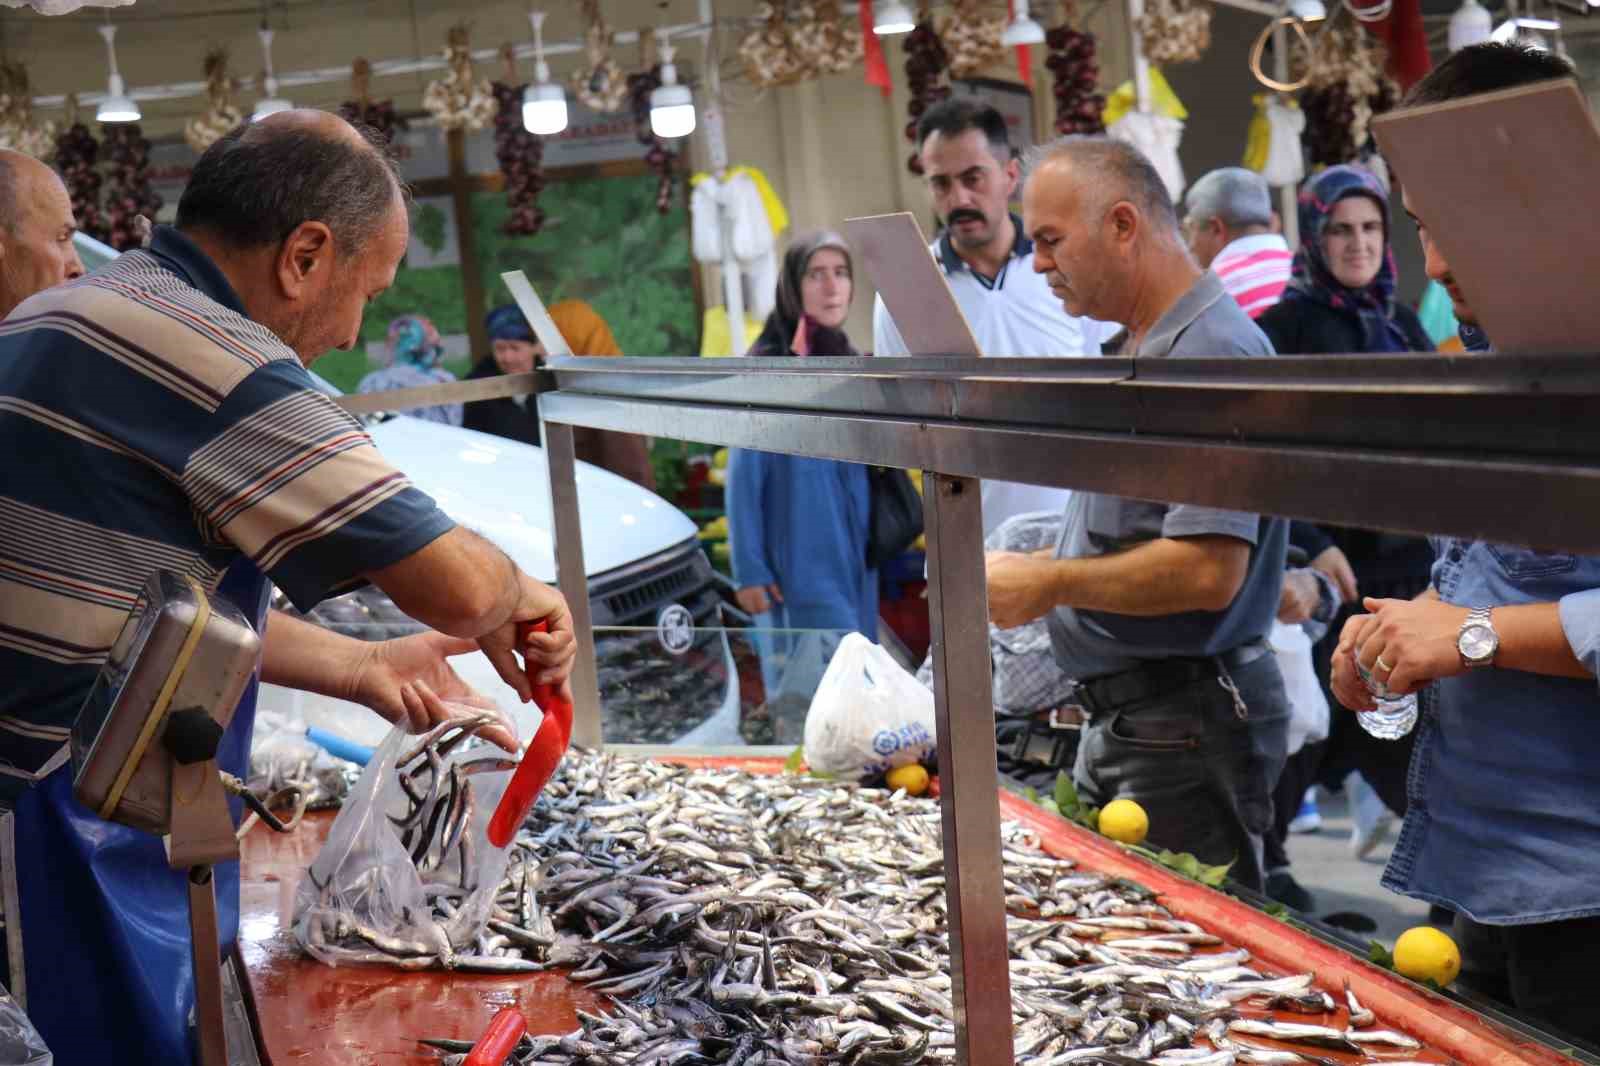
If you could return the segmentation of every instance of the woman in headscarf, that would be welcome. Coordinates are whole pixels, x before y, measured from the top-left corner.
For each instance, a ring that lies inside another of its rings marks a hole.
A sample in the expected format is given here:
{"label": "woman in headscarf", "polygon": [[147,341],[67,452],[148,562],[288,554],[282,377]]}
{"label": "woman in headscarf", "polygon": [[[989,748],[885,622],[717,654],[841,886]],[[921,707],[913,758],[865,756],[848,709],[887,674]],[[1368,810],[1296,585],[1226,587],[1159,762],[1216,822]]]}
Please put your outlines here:
{"label": "woman in headscarf", "polygon": [[[358,385],[358,393],[369,393],[456,381],[455,376],[438,365],[444,353],[439,334],[431,321],[423,315],[401,315],[391,322],[387,332],[388,366],[365,375]],[[403,413],[416,417],[456,426],[463,423],[463,408],[461,404],[447,404],[408,410]]]}
{"label": "woman in headscarf", "polygon": [[[1281,355],[1431,352],[1435,348],[1416,313],[1395,299],[1396,278],[1390,239],[1388,190],[1376,175],[1356,166],[1340,165],[1313,175],[1297,198],[1301,245],[1294,257],[1290,284],[1281,301],[1256,320]],[[1286,865],[1281,846],[1290,818],[1300,806],[1307,785],[1317,779],[1331,786],[1346,781],[1355,823],[1350,846],[1363,856],[1379,842],[1386,820],[1384,806],[1402,814],[1412,738],[1396,742],[1373,739],[1358,726],[1355,715],[1333,711],[1327,741],[1307,746],[1291,759],[1275,796],[1278,821],[1268,839],[1268,894],[1300,907],[1276,890],[1274,864]],[[1364,596],[1411,599],[1428,586],[1433,554],[1427,540],[1365,530],[1296,524],[1292,538],[1314,558],[1331,545],[1340,549],[1349,561],[1355,588],[1344,588],[1345,606],[1312,653],[1318,678],[1326,686],[1331,651],[1347,617]]]}
{"label": "woman in headscarf", "polygon": [[[491,343],[491,355],[478,361],[467,377],[471,380],[530,371],[543,364],[547,353],[516,305],[503,305],[488,313],[485,326]],[[647,437],[579,427],[574,431],[576,457],[609,470],[651,490],[655,483],[649,460]],[[466,405],[465,427],[537,446],[542,442],[537,407],[531,394],[479,401]],[[576,356],[618,356],[622,354],[605,320],[586,303],[577,299],[558,302],[549,308],[550,317]]]}
{"label": "woman in headscarf", "polygon": [[[736,449],[730,453],[727,501],[732,565],[738,603],[763,624],[776,628],[857,631],[876,641],[878,609],[878,575],[865,564],[871,511],[867,469],[860,464]],[[750,356],[858,355],[843,331],[853,292],[852,262],[847,245],[838,234],[823,232],[795,239],[785,254],[774,308]]]}
{"label": "woman in headscarf", "polygon": [[1326,169],[1309,179],[1299,194],[1298,209],[1301,244],[1294,257],[1291,280],[1281,301],[1256,320],[1279,354],[1354,354],[1434,351],[1434,347],[1415,312],[1395,299],[1396,276],[1390,243],[1388,191],[1375,174],[1356,166],[1342,165]]}

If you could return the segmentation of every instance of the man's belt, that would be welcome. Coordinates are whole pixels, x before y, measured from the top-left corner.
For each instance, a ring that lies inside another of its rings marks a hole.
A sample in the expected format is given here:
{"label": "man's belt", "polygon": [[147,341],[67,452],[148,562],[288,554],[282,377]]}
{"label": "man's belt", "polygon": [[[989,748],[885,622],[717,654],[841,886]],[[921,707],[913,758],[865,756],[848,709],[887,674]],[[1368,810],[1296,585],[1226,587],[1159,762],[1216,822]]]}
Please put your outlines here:
{"label": "man's belt", "polygon": [[1193,683],[1219,677],[1219,668],[1231,673],[1271,652],[1271,645],[1264,639],[1257,639],[1217,656],[1208,658],[1171,658],[1147,661],[1127,670],[1080,682],[1075,695],[1091,715],[1106,714],[1126,705],[1159,696]]}

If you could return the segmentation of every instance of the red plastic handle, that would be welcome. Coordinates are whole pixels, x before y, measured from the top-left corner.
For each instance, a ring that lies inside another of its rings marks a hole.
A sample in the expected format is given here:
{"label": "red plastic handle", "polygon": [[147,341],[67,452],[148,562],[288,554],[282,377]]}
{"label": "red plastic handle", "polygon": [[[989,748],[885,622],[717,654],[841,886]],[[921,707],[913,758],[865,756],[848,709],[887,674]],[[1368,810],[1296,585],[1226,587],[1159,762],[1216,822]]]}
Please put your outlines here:
{"label": "red plastic handle", "polygon": [[[492,846],[503,848],[511,842],[531,807],[557,767],[569,743],[572,726],[573,709],[571,703],[560,695],[559,686],[537,684],[534,688],[534,698],[543,715],[540,725],[489,821],[487,833]],[[547,631],[546,622],[520,623],[517,628],[519,645],[525,645],[530,633]]]}
{"label": "red plastic handle", "polygon": [[527,1029],[526,1020],[517,1009],[508,1006],[497,1013],[465,1058],[462,1066],[502,1066],[525,1034]]}

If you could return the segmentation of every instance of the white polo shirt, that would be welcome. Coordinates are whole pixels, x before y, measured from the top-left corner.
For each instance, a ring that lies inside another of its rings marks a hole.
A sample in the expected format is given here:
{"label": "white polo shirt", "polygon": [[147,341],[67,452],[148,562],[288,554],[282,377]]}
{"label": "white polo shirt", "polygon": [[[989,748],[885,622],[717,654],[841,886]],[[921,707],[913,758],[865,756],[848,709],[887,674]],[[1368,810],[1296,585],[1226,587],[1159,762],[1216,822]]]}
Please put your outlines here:
{"label": "white polo shirt", "polygon": [[[1033,243],[1024,233],[1020,218],[1011,216],[1016,235],[1011,255],[993,280],[976,273],[958,256],[945,230],[929,249],[943,268],[948,283],[983,355],[1001,357],[1059,357],[1100,355],[1100,345],[1122,327],[1068,315],[1042,275],[1032,269]],[[981,487],[985,535],[1011,516],[1025,513],[1063,510],[1068,490],[984,479]],[[880,295],[875,301],[873,322],[874,356],[906,356],[910,354]]]}

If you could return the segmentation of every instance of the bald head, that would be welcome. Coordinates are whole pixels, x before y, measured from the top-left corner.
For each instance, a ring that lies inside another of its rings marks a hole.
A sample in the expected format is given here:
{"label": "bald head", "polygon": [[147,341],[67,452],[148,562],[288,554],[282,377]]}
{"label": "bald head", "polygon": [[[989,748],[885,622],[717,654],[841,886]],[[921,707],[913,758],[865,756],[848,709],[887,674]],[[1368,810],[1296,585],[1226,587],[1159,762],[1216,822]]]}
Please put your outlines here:
{"label": "bald head", "polygon": [[312,110],[289,110],[238,127],[215,142],[198,160],[178,205],[177,227],[187,232],[202,232],[219,244],[243,251],[278,245],[299,226],[310,221],[324,222],[332,233],[341,258],[360,253],[405,204],[405,191],[397,170],[374,130],[354,127],[335,114]]}
{"label": "bald head", "polygon": [[10,314],[17,304],[40,291],[81,275],[84,270],[72,241],[76,228],[69,193],[53,170],[32,157],[10,150],[0,150],[0,318]]}

